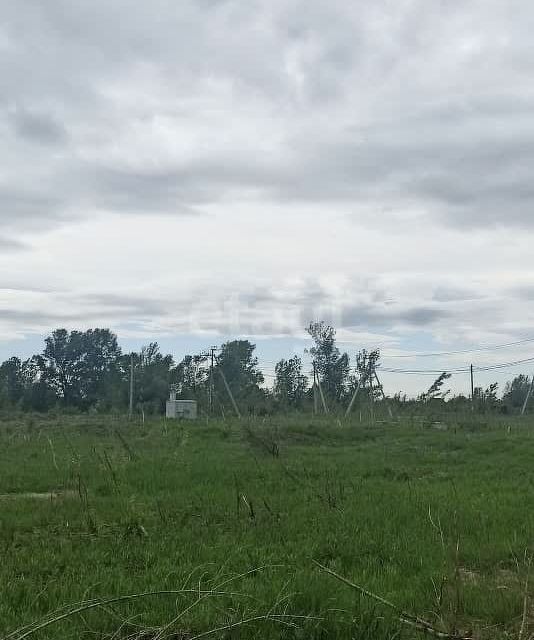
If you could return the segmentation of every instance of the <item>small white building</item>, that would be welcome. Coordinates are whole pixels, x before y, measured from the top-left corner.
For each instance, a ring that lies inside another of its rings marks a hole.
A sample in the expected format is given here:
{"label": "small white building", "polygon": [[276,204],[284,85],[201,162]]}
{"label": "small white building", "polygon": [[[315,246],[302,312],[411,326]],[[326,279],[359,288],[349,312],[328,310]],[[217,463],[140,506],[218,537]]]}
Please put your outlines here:
{"label": "small white building", "polygon": [[166,419],[197,419],[197,402],[193,400],[176,400],[176,392],[172,391],[169,399],[166,404]]}

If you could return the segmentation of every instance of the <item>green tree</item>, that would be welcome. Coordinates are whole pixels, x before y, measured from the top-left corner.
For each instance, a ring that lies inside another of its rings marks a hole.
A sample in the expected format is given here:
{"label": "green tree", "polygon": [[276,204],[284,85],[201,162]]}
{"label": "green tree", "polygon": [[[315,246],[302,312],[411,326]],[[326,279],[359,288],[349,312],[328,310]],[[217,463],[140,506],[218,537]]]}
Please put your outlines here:
{"label": "green tree", "polygon": [[[249,411],[254,412],[254,405],[264,400],[265,392],[259,387],[264,381],[264,377],[258,367],[258,360],[254,353],[256,346],[247,340],[235,340],[223,344],[220,351],[214,373],[215,390],[220,402],[228,396],[223,380],[223,375],[226,380],[230,389],[239,405],[248,407]],[[224,404],[228,407],[228,402],[224,400]]]}
{"label": "green tree", "polygon": [[474,402],[478,410],[491,411],[498,407],[499,401],[497,397],[498,383],[494,382],[485,389],[482,387],[474,387]]}
{"label": "green tree", "polygon": [[120,380],[119,371],[119,363],[121,352],[116,335],[108,329],[96,329],[87,330],[83,335],[83,354],[81,370],[82,388],[82,395],[85,406],[93,406],[100,404],[109,407],[113,393],[114,388]]}
{"label": "green tree", "polygon": [[418,398],[423,402],[427,402],[438,399],[444,400],[446,396],[450,393],[450,390],[443,390],[443,386],[446,381],[451,378],[451,374],[447,372],[443,372],[436,379],[427,391]]}
{"label": "green tree", "polygon": [[509,409],[514,410],[522,407],[529,390],[531,382],[529,377],[523,374],[518,375],[512,381],[506,383],[503,396],[503,404]]}
{"label": "green tree", "polygon": [[185,399],[198,399],[205,397],[207,390],[207,385],[209,378],[209,370],[206,366],[207,359],[205,356],[191,355],[186,355],[182,360],[175,368],[172,373],[172,380],[179,396]]}
{"label": "green tree", "polygon": [[87,408],[105,400],[117,379],[119,360],[121,353],[116,336],[108,329],[92,329],[85,332],[57,329],[46,339],[44,352],[37,360],[41,370],[42,381],[52,389],[65,405]]}
{"label": "green tree", "polygon": [[[139,354],[133,354],[134,364],[134,404],[144,412],[153,413],[161,413],[164,408],[172,381],[172,371],[174,364],[173,357],[169,355],[163,355],[156,341],[143,347]],[[126,360],[129,367],[130,356]]]}
{"label": "green tree", "polygon": [[33,357],[23,362],[21,369],[22,378],[24,389],[22,401],[22,408],[26,410],[38,411],[43,412],[48,410],[56,404],[57,399],[55,394],[46,383],[42,376],[38,355]]}
{"label": "green tree", "polygon": [[347,392],[350,380],[350,361],[347,353],[341,354],[336,344],[336,329],[322,321],[309,323],[307,330],[315,345],[308,350],[314,361],[324,392],[332,399],[340,401]]}
{"label": "green tree", "polygon": [[0,365],[0,406],[8,407],[12,407],[21,401],[24,391],[24,385],[22,367],[22,363],[20,359],[16,357],[12,357],[4,362]]}
{"label": "green tree", "polygon": [[297,408],[301,407],[307,391],[308,383],[308,379],[302,372],[302,361],[297,355],[287,360],[283,359],[278,362],[275,367],[275,373],[276,377],[273,391],[276,399],[282,406],[288,406]]}
{"label": "green tree", "polygon": [[498,386],[499,386],[498,382],[494,382],[489,385],[486,389],[484,393],[485,400],[493,403],[497,402],[498,398],[497,397]]}
{"label": "green tree", "polygon": [[377,349],[369,352],[365,349],[361,349],[356,356],[355,375],[350,378],[350,391],[353,392],[358,384],[360,384],[360,398],[367,398],[378,402],[382,397],[382,390],[376,381],[374,373],[379,364],[380,358],[380,351]]}
{"label": "green tree", "polygon": [[35,356],[25,361],[15,357],[9,359],[0,366],[0,407],[11,409],[17,407],[23,410],[45,411],[51,408],[56,403],[56,396],[54,392],[45,382],[42,375],[39,356]]}
{"label": "green tree", "polygon": [[81,399],[81,362],[83,357],[82,338],[82,333],[78,331],[69,332],[65,329],[58,329],[45,339],[45,349],[38,361],[42,371],[42,376],[46,383],[67,406],[75,404]]}

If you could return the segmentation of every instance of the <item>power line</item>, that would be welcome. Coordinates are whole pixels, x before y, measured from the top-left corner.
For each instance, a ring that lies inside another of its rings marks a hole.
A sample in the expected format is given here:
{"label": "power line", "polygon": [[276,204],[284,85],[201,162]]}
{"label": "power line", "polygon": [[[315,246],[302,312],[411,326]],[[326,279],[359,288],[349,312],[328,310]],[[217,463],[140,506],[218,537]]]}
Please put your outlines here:
{"label": "power line", "polygon": [[[406,369],[381,367],[380,370],[384,372],[390,373],[410,375],[436,375],[444,372],[457,374],[464,373],[470,373],[470,366],[454,368],[426,369]],[[515,366],[527,363],[534,362],[534,357],[530,357],[524,359],[513,361],[494,364],[485,366],[473,367],[473,370],[477,372],[486,372]]]}
{"label": "power line", "polygon": [[[438,357],[473,353],[478,352],[498,350],[530,343],[534,343],[534,338],[525,338],[518,341],[498,344],[496,345],[483,345],[466,349],[437,352],[422,352],[407,354],[389,354],[386,352],[381,352],[381,356],[385,358],[415,358]],[[353,344],[353,343],[337,341],[341,344]]]}
{"label": "power line", "polygon": [[534,361],[534,357],[530,357],[525,359],[509,362],[497,364],[492,366],[483,367],[479,367],[475,370],[480,371],[489,371],[499,369],[506,368],[522,364],[532,362]]}

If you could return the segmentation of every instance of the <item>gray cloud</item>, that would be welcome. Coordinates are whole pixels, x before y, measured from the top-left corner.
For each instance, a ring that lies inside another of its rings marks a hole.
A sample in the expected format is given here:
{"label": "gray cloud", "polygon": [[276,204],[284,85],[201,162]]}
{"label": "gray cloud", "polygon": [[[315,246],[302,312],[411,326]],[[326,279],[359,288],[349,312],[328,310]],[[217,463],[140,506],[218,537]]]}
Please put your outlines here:
{"label": "gray cloud", "polygon": [[534,284],[527,283],[507,288],[504,292],[512,298],[529,301],[534,301]]}
{"label": "gray cloud", "polygon": [[460,302],[478,300],[484,297],[480,290],[479,290],[458,286],[453,287],[444,285],[435,288],[432,298],[434,301],[443,303],[454,302]]}
{"label": "gray cloud", "polygon": [[[424,210],[428,219],[455,226],[516,225],[532,228],[534,197],[530,170],[534,156],[533,101],[524,87],[533,58],[528,28],[534,9],[516,0],[504,7],[475,0],[442,11],[440,3],[415,1],[407,8],[379,2],[371,7],[315,2],[186,2],[172,6],[161,0],[147,8],[122,1],[112,5],[98,0],[90,6],[51,0],[45,10],[34,2],[23,6],[11,0],[3,6],[0,105],[6,105],[16,137],[4,146],[4,160],[18,164],[8,184],[0,185],[0,221],[21,215],[22,224],[58,224],[68,209],[70,219],[103,207],[108,211],[181,214],[197,203],[219,203],[230,197],[239,200],[254,195],[266,202],[347,202],[381,211],[414,207]],[[34,142],[44,147],[34,159],[37,169],[30,166],[21,142]],[[46,150],[69,141],[51,164]],[[27,192],[28,183],[39,184],[39,194]],[[181,139],[190,140],[181,151]]]}
{"label": "gray cloud", "polygon": [[349,307],[343,310],[341,327],[354,328],[376,327],[381,329],[388,327],[397,329],[402,328],[422,328],[429,327],[440,321],[450,318],[450,312],[442,308],[418,305],[410,307],[395,305],[371,305],[363,304]]}
{"label": "gray cloud", "polygon": [[0,236],[0,252],[20,251],[28,248],[26,244],[18,240]]}
{"label": "gray cloud", "polygon": [[[17,329],[99,321],[115,323],[137,322],[154,330],[198,329],[287,334],[320,316],[345,329],[415,331],[455,338],[479,331],[516,333],[530,321],[529,286],[511,288],[534,230],[534,138],[531,29],[534,7],[522,1],[472,0],[444,5],[440,0],[362,3],[319,0],[185,0],[176,4],[161,0],[133,5],[129,0],[81,2],[50,0],[45,3],[6,0],[0,12],[0,253],[10,255],[1,267],[19,291],[4,294],[4,321]],[[339,273],[346,278],[345,289],[329,285]],[[467,238],[477,242],[474,267]],[[47,299],[28,299],[49,290]],[[176,245],[166,243],[167,227]],[[169,285],[176,270],[176,289]]]}
{"label": "gray cloud", "polygon": [[[293,333],[303,330],[311,321],[324,320],[341,329],[361,329],[382,330],[387,327],[394,330],[409,329],[426,329],[451,319],[456,310],[447,308],[447,304],[400,304],[387,297],[386,292],[378,282],[356,280],[343,291],[330,290],[311,278],[293,286],[271,289],[265,286],[234,296],[228,296],[222,292],[218,301],[212,301],[211,318],[203,328],[229,332],[228,315],[233,316],[235,324],[234,331],[252,334]],[[195,302],[182,304],[182,312],[195,307]],[[200,299],[200,291],[191,299]]]}
{"label": "gray cloud", "polygon": [[28,111],[24,109],[18,108],[10,115],[10,117],[17,135],[31,142],[35,142],[45,144],[57,144],[63,142],[67,139],[67,133],[63,126],[52,117],[46,114]]}
{"label": "gray cloud", "polygon": [[59,217],[59,213],[64,204],[60,196],[57,197],[44,191],[33,191],[21,188],[4,187],[0,187],[0,201],[2,204],[2,212],[5,218],[8,222],[15,223],[25,218],[39,218],[41,215]]}
{"label": "gray cloud", "polygon": [[27,329],[34,329],[37,327],[45,327],[72,320],[78,320],[81,318],[76,314],[72,315],[66,314],[56,314],[38,310],[8,309],[2,309],[0,313],[4,322],[15,323],[23,323]]}
{"label": "gray cloud", "polygon": [[198,213],[192,205],[209,202],[214,199],[213,187],[199,176],[194,176],[189,172],[167,170],[155,171],[121,170],[98,167],[91,167],[86,176],[91,189],[87,199],[92,199],[94,205],[109,211],[136,213],[166,213],[186,215],[194,215]]}
{"label": "gray cloud", "polygon": [[111,314],[115,316],[126,317],[133,317],[138,320],[144,317],[156,316],[159,317],[167,315],[169,306],[164,300],[157,300],[139,296],[123,295],[112,293],[96,293],[94,294],[88,294],[82,298],[84,304],[98,309],[97,313]]}
{"label": "gray cloud", "polygon": [[24,285],[23,283],[11,278],[7,279],[0,279],[0,291],[15,292],[13,293],[26,294],[53,293],[56,291],[54,289],[49,287],[43,286],[44,287],[38,286],[29,287]]}
{"label": "gray cloud", "polygon": [[102,322],[115,325],[122,322],[143,322],[153,317],[163,318],[169,310],[169,305],[161,301],[148,298],[116,294],[94,294],[90,293],[83,295],[70,294],[65,292],[23,289],[9,290],[27,295],[46,293],[58,310],[50,311],[37,302],[31,302],[24,307],[14,308],[1,308],[0,313],[2,321],[12,325],[23,324],[27,329],[49,331],[58,326],[84,326],[88,324]]}

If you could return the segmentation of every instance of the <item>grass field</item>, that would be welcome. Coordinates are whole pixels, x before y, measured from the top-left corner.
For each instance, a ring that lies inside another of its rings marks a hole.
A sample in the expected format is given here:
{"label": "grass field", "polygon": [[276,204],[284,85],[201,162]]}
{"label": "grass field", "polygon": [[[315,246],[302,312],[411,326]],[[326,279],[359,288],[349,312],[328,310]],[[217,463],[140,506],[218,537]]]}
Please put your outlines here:
{"label": "grass field", "polygon": [[[430,622],[435,630],[467,636],[529,638],[530,607],[525,592],[534,528],[534,423],[510,419],[485,423],[469,416],[461,423],[431,426],[416,423],[364,425],[300,417],[251,422],[173,423],[157,419],[142,425],[104,417],[38,418],[3,419],[0,425],[0,638],[69,638],[359,638],[414,637],[420,632],[398,620],[399,614],[323,571],[313,560]],[[38,621],[49,626],[20,628]],[[80,613],[68,615],[83,601]]]}

